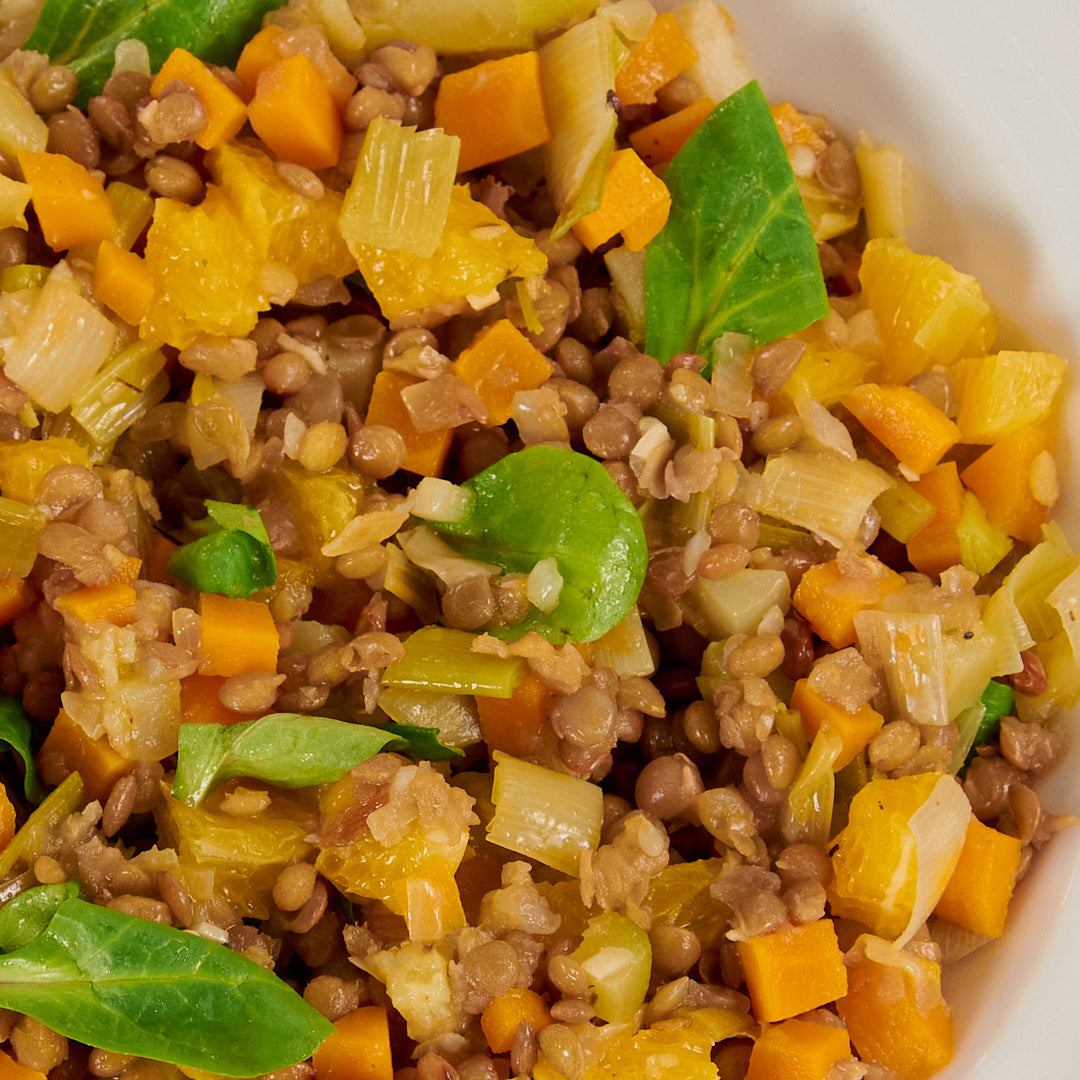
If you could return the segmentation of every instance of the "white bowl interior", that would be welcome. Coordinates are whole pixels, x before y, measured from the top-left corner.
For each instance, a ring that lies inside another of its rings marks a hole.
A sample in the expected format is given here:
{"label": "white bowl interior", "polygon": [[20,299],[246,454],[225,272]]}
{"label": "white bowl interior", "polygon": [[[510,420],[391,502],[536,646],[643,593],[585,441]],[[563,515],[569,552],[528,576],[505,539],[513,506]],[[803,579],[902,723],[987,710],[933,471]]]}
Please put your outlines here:
{"label": "white bowl interior", "polygon": [[[907,239],[916,250],[939,255],[979,279],[999,318],[1001,344],[1054,350],[1074,361],[1080,358],[1080,204],[1076,197],[1076,167],[1080,159],[1080,72],[1074,59],[1080,46],[1080,9],[1053,0],[905,0],[900,4],[879,4],[858,0],[727,0],[742,45],[767,97],[827,115],[853,136],[861,130],[901,148],[913,170],[915,214]],[[1080,829],[1058,834],[1017,890],[1005,936],[951,970],[945,986],[957,1019],[958,1054],[941,1079],[1013,1080],[1016,1076],[1064,1077],[1078,1074],[1080,1027],[1073,1016],[1080,957]],[[1080,722],[1067,718],[1075,743],[1067,760],[1040,788],[1051,812],[1080,814]],[[1070,535],[1080,539],[1080,493],[1071,450],[1063,453],[1063,520]],[[1072,393],[1064,427],[1080,421],[1078,395]]]}

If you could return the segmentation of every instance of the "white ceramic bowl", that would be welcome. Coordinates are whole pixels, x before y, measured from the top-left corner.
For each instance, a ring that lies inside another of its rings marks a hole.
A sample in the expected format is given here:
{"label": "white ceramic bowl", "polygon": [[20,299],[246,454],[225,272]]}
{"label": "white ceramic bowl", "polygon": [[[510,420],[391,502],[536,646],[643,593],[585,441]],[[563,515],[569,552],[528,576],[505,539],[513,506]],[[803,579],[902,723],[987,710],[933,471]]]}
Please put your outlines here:
{"label": "white ceramic bowl", "polygon": [[[1002,344],[1045,347],[1080,363],[1080,204],[1077,180],[1080,150],[1080,7],[1065,0],[927,0],[726,0],[749,63],[770,101],[788,99],[807,110],[824,113],[853,135],[861,129],[904,150],[915,179],[915,216],[907,237],[914,249],[941,256],[979,279],[999,318]],[[1018,1077],[1080,1077],[1080,1020],[1076,1015],[1080,978],[1080,828],[1057,835],[1017,890],[1005,936],[954,968],[945,985],[957,1018],[958,1055],[941,1080],[1014,1080]],[[1067,720],[1075,736],[1072,754],[1040,789],[1049,810],[1080,815],[1080,717]],[[1063,519],[1080,548],[1080,480],[1074,463],[1065,463]],[[1067,427],[1080,423],[1080,402],[1073,393]]]}

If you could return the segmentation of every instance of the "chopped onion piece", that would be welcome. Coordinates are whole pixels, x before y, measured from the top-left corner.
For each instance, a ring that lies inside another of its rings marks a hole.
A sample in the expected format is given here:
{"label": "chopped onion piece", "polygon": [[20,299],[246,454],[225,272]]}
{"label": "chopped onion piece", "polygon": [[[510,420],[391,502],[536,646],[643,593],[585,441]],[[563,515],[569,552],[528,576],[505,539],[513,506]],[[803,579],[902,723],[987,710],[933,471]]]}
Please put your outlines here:
{"label": "chopped onion piece", "polygon": [[467,489],[441,478],[435,477],[423,477],[412,492],[412,514],[426,520],[444,522],[453,522],[462,520],[468,513],[472,502],[472,495]]}
{"label": "chopped onion piece", "polygon": [[655,671],[655,663],[644,628],[640,613],[635,607],[623,620],[594,643],[596,667],[611,667],[620,677],[651,676]]}
{"label": "chopped onion piece", "polygon": [[398,541],[411,562],[434,575],[448,587],[477,578],[496,578],[500,572],[499,567],[460,555],[440,538],[423,525],[398,535]]}
{"label": "chopped onion piece", "polygon": [[557,607],[560,593],[564,582],[555,559],[549,557],[538,561],[528,575],[526,583],[526,595],[531,604],[545,613],[550,613]]}

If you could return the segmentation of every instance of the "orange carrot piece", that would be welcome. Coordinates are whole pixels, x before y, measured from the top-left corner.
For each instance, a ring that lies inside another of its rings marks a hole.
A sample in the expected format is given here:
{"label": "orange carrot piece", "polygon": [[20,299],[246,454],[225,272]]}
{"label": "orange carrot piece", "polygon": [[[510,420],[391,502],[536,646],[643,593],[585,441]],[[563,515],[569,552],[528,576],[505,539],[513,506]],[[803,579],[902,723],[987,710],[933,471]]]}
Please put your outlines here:
{"label": "orange carrot piece", "polygon": [[139,324],[148,309],[154,293],[153,276],[142,258],[137,254],[122,248],[109,241],[103,241],[100,246],[93,273],[93,290],[96,298],[126,322],[135,327]]}
{"label": "orange carrot piece", "polygon": [[280,643],[279,634],[271,612],[265,604],[240,598],[229,598],[218,594],[204,593],[199,596],[201,636],[199,672],[205,675],[229,676],[250,671],[276,671]]}
{"label": "orange carrot piece", "polygon": [[447,458],[453,439],[453,428],[439,429],[429,432],[418,432],[413,424],[408,410],[401,396],[402,390],[420,380],[406,374],[390,370],[383,370],[376,375],[366,417],[365,423],[393,427],[401,434],[406,444],[406,457],[402,468],[421,475],[440,476]]}
{"label": "orange carrot piece", "polygon": [[126,582],[113,581],[103,585],[85,586],[70,591],[57,598],[54,605],[58,611],[74,616],[85,623],[106,621],[118,626],[130,625],[136,618],[137,595],[134,588]]}
{"label": "orange carrot piece", "polygon": [[909,386],[895,386],[864,383],[843,398],[842,403],[868,431],[878,439],[900,462],[919,474],[923,474],[939,463],[944,454],[960,440],[960,431],[954,422],[924,396]]}
{"label": "orange carrot piece", "polygon": [[0,625],[6,625],[31,609],[35,603],[37,594],[28,581],[16,574],[0,574]]}
{"label": "orange carrot piece", "polygon": [[874,557],[867,556],[859,561],[866,571],[856,576],[844,576],[837,558],[808,568],[796,589],[793,598],[794,607],[810,624],[816,634],[837,649],[852,645],[857,639],[854,618],[858,612],[876,606],[886,596],[903,588],[906,582],[900,575]]}
{"label": "orange carrot piece", "polygon": [[794,1018],[781,1023],[766,1026],[754,1043],[750,1055],[745,1080],[824,1080],[833,1064],[850,1057],[850,1042],[845,1028]]}
{"label": "orange carrot piece", "polygon": [[922,573],[934,575],[962,562],[962,558],[957,531],[963,510],[963,489],[955,462],[949,461],[934,467],[913,483],[912,487],[931,502],[937,511],[934,517],[908,541],[906,546],[909,560],[914,568]]}
{"label": "orange carrot piece", "polygon": [[0,1049],[0,1080],[46,1080],[46,1073],[23,1065],[18,1062],[9,1054]]}
{"label": "orange carrot piece", "polygon": [[53,787],[75,771],[82,777],[87,800],[105,801],[116,781],[133,770],[137,763],[126,758],[113,748],[105,735],[92,739],[62,708],[58,713],[36,757],[36,764],[42,780]]}
{"label": "orange carrot piece", "polygon": [[611,156],[599,207],[575,223],[573,227],[577,237],[592,251],[621,232],[628,248],[639,251],[664,227],[670,210],[671,196],[665,184],[642,160],[631,147],[613,152]]}
{"label": "orange carrot piece", "polygon": [[848,965],[848,994],[837,1001],[837,1009],[847,1028],[852,1043],[861,1058],[893,1070],[900,1080],[928,1080],[952,1059],[954,1037],[953,1022],[948,1008],[940,996],[940,971],[937,964],[921,957],[908,957],[904,968],[888,965],[863,957]]}
{"label": "orange carrot piece", "polygon": [[256,33],[244,47],[235,67],[235,73],[247,88],[249,97],[255,93],[259,76],[268,68],[280,60],[303,52],[326,80],[336,104],[343,110],[356,88],[357,80],[333,53],[330,48],[308,49],[312,39],[306,35],[291,32],[272,23]]}
{"label": "orange carrot piece", "polygon": [[494,998],[481,1015],[480,1022],[481,1028],[492,1052],[500,1054],[509,1052],[513,1045],[520,1022],[528,1022],[536,1033],[552,1021],[546,1004],[539,994],[524,988],[513,988]]}
{"label": "orange carrot piece", "polygon": [[699,59],[697,50],[687,37],[673,14],[665,11],[657,16],[645,38],[636,45],[618,70],[615,81],[615,92],[621,104],[650,104],[656,100],[656,91],[670,82]]}
{"label": "orange carrot piece", "polygon": [[436,126],[461,139],[458,169],[463,172],[528,151],[548,141],[550,134],[540,82],[538,53],[525,52],[486,61],[461,71],[448,73],[441,80],[434,105]]}
{"label": "orange carrot piece", "polygon": [[334,1022],[336,1031],[322,1042],[312,1056],[312,1063],[318,1080],[392,1080],[393,1072],[387,1011],[384,1006],[363,1006],[346,1013]]}
{"label": "orange carrot piece", "polygon": [[1041,536],[1041,527],[1047,516],[1049,507],[1036,500],[1032,487],[1032,470],[1037,459],[1052,452],[1053,444],[1051,433],[1044,428],[1026,427],[1004,436],[967,467],[960,476],[963,482],[980,500],[990,521],[1014,538],[1027,543],[1037,543]]}
{"label": "orange carrot piece", "polygon": [[247,117],[247,107],[244,101],[200,59],[185,49],[177,47],[168,56],[151,84],[150,93],[158,98],[171,81],[178,80],[192,87],[203,106],[207,117],[206,128],[193,140],[206,151],[235,136],[243,125]]}
{"label": "orange carrot piece", "polygon": [[4,786],[0,784],[0,852],[4,849],[14,836],[16,831],[17,823],[15,808]]}
{"label": "orange carrot piece", "polygon": [[824,918],[815,922],[760,935],[736,943],[754,1013],[759,1021],[770,1023],[786,1019],[822,1006],[844,996],[847,991],[847,973],[832,919]]}
{"label": "orange carrot piece", "polygon": [[785,148],[791,149],[797,146],[807,146],[817,155],[826,148],[826,141],[817,129],[789,102],[783,102],[770,109]]}
{"label": "orange carrot piece", "polygon": [[275,62],[259,75],[255,94],[248,108],[249,120],[256,133],[279,158],[315,170],[332,167],[338,162],[343,134],[341,113],[326,79],[305,55],[297,54]]}
{"label": "orange carrot piece", "polygon": [[542,385],[553,373],[552,363],[507,319],[501,319],[481,329],[461,352],[453,365],[454,372],[474,388],[488,412],[488,423],[493,426],[504,424],[510,419],[512,400],[518,390],[533,390]]}
{"label": "orange carrot piece", "polygon": [[225,707],[220,698],[220,690],[226,680],[222,675],[206,675],[196,672],[180,679],[180,709],[183,723],[214,723],[226,725],[257,718],[266,711],[236,712]]}
{"label": "orange carrot piece", "polygon": [[45,240],[49,247],[58,252],[83,244],[97,243],[114,237],[119,229],[112,205],[102,185],[84,166],[63,154],[29,151],[20,151],[18,159],[25,181],[30,186],[32,202]]}
{"label": "orange carrot piece", "polygon": [[866,703],[853,713],[822,697],[810,684],[809,679],[803,678],[796,682],[791,695],[791,706],[800,713],[806,734],[811,740],[823,726],[841,736],[842,748],[832,767],[834,772],[846,766],[862,751],[884,723],[884,716]]}
{"label": "orange carrot piece", "polygon": [[549,705],[555,693],[530,669],[508,699],[480,696],[476,698],[479,725],[485,742],[492,751],[499,750],[517,757],[531,757],[539,744]]}
{"label": "orange carrot piece", "polygon": [[973,815],[969,823],[958,863],[935,909],[935,913],[944,919],[985,937],[999,937],[1004,931],[1007,914],[1022,856],[1023,845],[1020,839],[1001,832],[982,823]]}
{"label": "orange carrot piece", "polygon": [[629,139],[631,145],[649,167],[670,162],[689,138],[715,108],[715,102],[707,97],[701,97],[673,113],[638,129],[631,133]]}

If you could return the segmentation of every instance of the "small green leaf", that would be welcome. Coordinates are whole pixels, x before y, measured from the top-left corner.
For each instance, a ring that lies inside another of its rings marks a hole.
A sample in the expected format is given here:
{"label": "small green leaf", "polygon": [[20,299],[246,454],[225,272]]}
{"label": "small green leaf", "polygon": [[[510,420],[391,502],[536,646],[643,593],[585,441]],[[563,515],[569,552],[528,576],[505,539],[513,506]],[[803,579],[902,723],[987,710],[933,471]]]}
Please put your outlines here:
{"label": "small green leaf", "polygon": [[432,761],[447,760],[463,756],[465,752],[458,748],[445,745],[439,741],[439,729],[435,727],[422,727],[394,722],[388,722],[379,729],[396,735],[407,743],[410,756],[419,759]]}
{"label": "small green leaf", "polygon": [[29,718],[19,701],[10,697],[0,696],[0,742],[7,743],[22,760],[24,771],[23,786],[24,794],[29,801],[39,803],[45,796],[45,790],[37,777],[31,743],[31,727]]}
{"label": "small green leaf", "polygon": [[59,906],[64,900],[80,896],[80,886],[75,880],[62,883],[35,887],[18,894],[0,907],[0,952],[11,952],[37,939],[45,930]]}
{"label": "small green leaf", "polygon": [[540,444],[508,455],[462,485],[474,495],[467,516],[456,522],[427,522],[428,527],[443,533],[448,542],[462,555],[499,566],[503,571],[529,573],[542,559],[553,558],[563,581],[556,606],[549,614],[533,607],[522,622],[497,636],[515,639],[533,629],[552,642],[595,640],[621,621],[635,604],[646,574],[647,551],[643,527],[638,512],[600,464],[586,455]]}
{"label": "small green leaf", "polygon": [[274,974],[229,948],[189,933],[70,897],[59,904],[44,930],[32,942],[0,957],[0,1006],[31,1016],[68,1038],[117,1053],[134,1055],[227,1076],[250,1078],[305,1060],[335,1028]]}
{"label": "small green leaf", "polygon": [[99,94],[113,70],[115,46],[123,40],[138,39],[148,47],[151,69],[156,72],[174,47],[183,47],[208,63],[233,66],[245,42],[260,28],[264,14],[281,6],[278,0],[47,0],[24,48],[45,53],[53,63],[70,66],[79,78],[78,104],[84,105],[90,97]]}
{"label": "small green leaf", "polygon": [[[293,789],[334,781],[357,764],[388,748],[407,752],[415,750],[418,757],[457,755],[440,744],[432,730],[399,725],[377,728],[324,717],[287,713],[279,713],[226,726],[211,724],[182,724],[179,729],[179,745],[173,795],[190,805],[197,805],[210,791],[231,778],[246,777]],[[424,753],[434,745],[438,754]]]}
{"label": "small green leaf", "polygon": [[722,102],[689,139],[663,175],[673,200],[668,223],[646,251],[647,352],[665,363],[678,352],[694,352],[712,363],[712,342],[727,331],[749,334],[757,346],[798,331],[828,314],[828,300],[812,231],[790,164],[767,103],[757,83],[751,82]]}
{"label": "small green leaf", "polygon": [[206,499],[207,518],[201,523],[207,534],[179,548],[170,555],[167,566],[169,573],[204,592],[218,593],[235,598],[244,598],[276,582],[276,562],[265,527],[257,510],[243,504],[233,504]]}

